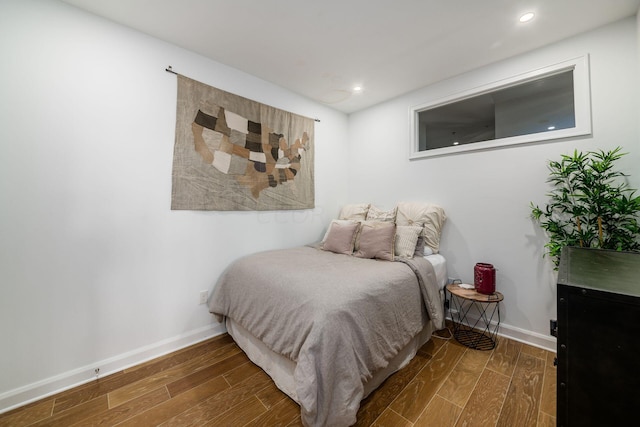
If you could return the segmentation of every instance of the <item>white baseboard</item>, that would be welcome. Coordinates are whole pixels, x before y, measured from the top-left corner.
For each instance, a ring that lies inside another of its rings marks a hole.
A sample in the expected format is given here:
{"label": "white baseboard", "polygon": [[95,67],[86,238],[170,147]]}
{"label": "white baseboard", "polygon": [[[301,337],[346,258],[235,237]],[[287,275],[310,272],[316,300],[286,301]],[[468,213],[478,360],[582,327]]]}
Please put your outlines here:
{"label": "white baseboard", "polygon": [[[497,333],[499,337],[501,336],[536,347],[544,349],[555,353],[557,348],[557,338],[550,335],[546,335],[523,329],[500,322]],[[472,324],[478,320],[478,317],[473,315],[473,313],[467,313],[468,320]],[[495,322],[491,322],[491,331],[495,328]],[[452,319],[447,316],[448,321]]]}
{"label": "white baseboard", "polygon": [[[40,381],[0,394],[0,414],[24,405],[66,390],[92,381],[96,379],[94,370],[96,366],[100,367],[100,378],[108,375],[178,350],[226,332],[226,330],[222,324],[208,326],[174,337],[107,359]],[[498,330],[498,335],[550,351],[556,352],[556,338],[537,333],[501,323]]]}
{"label": "white baseboard", "polygon": [[95,368],[100,367],[99,377],[103,377],[189,346],[199,342],[224,333],[226,330],[222,324],[204,327],[146,346],[128,352],[111,358],[95,362],[90,365],[82,367],[0,394],[0,414],[32,402],[92,381],[96,380]]}
{"label": "white baseboard", "polygon": [[501,323],[499,327],[498,334],[499,336],[503,336],[513,340],[517,341],[547,350],[555,353],[557,350],[557,341],[556,337],[537,333]]}

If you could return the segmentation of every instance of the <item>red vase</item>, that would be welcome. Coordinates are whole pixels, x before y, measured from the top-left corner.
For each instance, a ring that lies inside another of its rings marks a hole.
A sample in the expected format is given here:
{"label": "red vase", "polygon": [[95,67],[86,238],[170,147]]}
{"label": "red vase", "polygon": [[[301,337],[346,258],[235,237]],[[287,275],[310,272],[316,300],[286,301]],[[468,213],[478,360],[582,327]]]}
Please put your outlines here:
{"label": "red vase", "polygon": [[477,263],[474,268],[474,284],[477,292],[483,294],[487,294],[487,295],[495,293],[495,273],[496,271],[492,264],[484,263]]}

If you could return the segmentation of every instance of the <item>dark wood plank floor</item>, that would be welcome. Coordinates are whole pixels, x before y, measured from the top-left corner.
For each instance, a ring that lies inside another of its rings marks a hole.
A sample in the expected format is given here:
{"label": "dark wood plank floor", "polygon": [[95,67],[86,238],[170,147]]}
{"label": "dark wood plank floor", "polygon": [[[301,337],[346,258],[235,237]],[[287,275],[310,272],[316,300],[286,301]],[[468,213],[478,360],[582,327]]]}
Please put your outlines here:
{"label": "dark wood plank floor", "polygon": [[[225,334],[179,351],[0,415],[0,426],[89,426],[94,425],[151,426],[300,426],[299,406],[276,388],[263,371],[250,362],[229,336]],[[427,426],[555,426],[555,394],[556,370],[552,361],[556,354],[504,338],[500,339],[497,347],[491,351],[471,350],[452,340],[434,337],[424,345],[409,365],[389,378],[383,385],[362,402],[356,426],[422,427]]]}

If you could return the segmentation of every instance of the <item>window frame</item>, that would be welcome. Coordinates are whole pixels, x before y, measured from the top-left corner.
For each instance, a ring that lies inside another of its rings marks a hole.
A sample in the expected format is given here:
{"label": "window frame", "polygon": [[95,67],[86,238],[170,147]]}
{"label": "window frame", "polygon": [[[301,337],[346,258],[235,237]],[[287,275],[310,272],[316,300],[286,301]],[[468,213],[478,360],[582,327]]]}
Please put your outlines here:
{"label": "window frame", "polygon": [[[460,92],[435,100],[409,107],[410,121],[410,160],[434,157],[447,155],[505,147],[513,145],[533,143],[587,135],[592,134],[589,65],[588,54],[579,57],[564,61],[548,66]],[[432,109],[521,84],[526,83],[564,72],[573,70],[574,107],[575,115],[575,127],[515,136],[465,144],[455,146],[419,151],[419,113]]]}

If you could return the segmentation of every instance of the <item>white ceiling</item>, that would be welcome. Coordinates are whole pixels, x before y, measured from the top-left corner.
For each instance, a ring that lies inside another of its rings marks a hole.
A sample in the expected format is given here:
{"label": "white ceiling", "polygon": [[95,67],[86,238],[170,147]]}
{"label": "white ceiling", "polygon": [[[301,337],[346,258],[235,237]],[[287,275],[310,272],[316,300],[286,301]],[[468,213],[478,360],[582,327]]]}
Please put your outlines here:
{"label": "white ceiling", "polygon": [[[635,14],[640,6],[640,0],[62,0],[68,3],[248,73],[347,113],[353,112],[444,79]],[[524,24],[518,22],[518,17],[529,10],[537,14],[533,21]],[[168,64],[181,73],[181,66],[167,58]],[[362,93],[352,93],[355,84],[363,87]]]}

